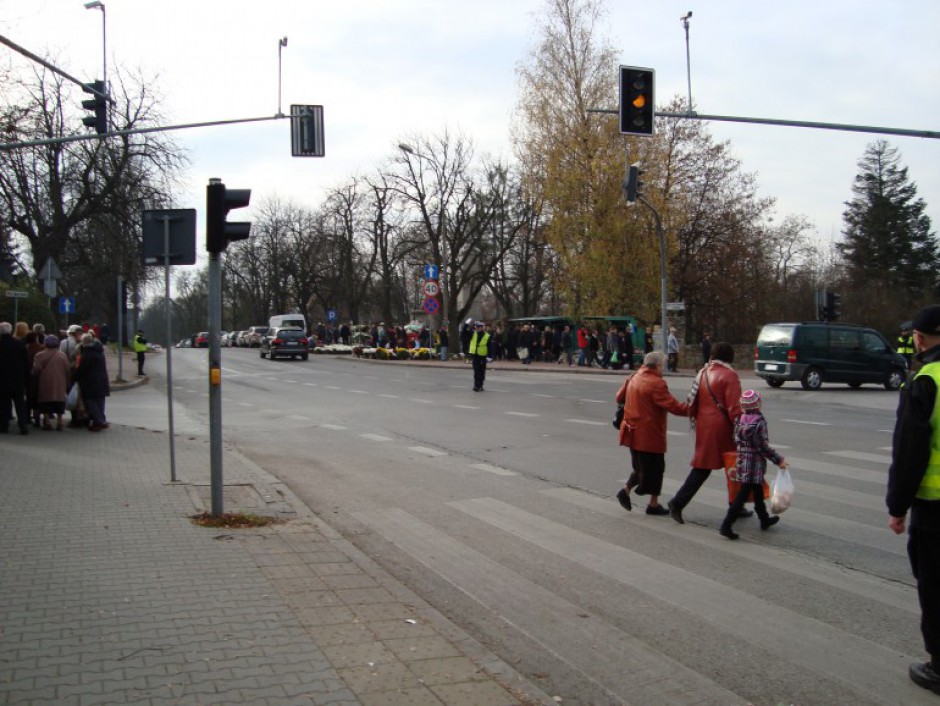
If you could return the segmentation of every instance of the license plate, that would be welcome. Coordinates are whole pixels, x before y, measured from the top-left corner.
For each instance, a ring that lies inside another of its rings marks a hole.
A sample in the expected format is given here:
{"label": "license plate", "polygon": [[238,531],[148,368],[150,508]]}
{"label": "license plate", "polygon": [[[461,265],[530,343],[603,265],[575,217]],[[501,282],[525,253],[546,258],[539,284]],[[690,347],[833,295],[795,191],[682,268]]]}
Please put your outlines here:
{"label": "license plate", "polygon": [[297,346],[298,344],[298,343],[294,341],[287,342],[287,345],[290,346]]}
{"label": "license plate", "polygon": [[781,367],[775,364],[765,364],[765,370],[768,371],[778,371]]}

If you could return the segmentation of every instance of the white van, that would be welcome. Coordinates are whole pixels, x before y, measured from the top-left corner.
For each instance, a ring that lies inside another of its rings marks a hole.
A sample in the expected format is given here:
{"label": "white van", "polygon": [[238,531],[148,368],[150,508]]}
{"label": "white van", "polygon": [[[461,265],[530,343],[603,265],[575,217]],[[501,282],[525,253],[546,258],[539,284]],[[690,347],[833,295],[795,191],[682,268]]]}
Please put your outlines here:
{"label": "white van", "polygon": [[269,318],[269,328],[272,329],[288,327],[293,327],[300,328],[306,335],[307,331],[307,327],[304,315],[297,313],[293,314],[276,315]]}

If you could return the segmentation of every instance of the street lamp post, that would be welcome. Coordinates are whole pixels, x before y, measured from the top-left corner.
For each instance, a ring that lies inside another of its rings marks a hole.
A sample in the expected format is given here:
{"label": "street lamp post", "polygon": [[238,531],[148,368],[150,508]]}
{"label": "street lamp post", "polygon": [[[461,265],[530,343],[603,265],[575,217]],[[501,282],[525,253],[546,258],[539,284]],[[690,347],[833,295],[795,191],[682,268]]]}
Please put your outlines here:
{"label": "street lamp post", "polygon": [[[102,40],[103,48],[102,52],[103,60],[103,74],[102,78],[104,89],[104,94],[110,98],[108,82],[107,65],[107,51],[106,28],[106,11],[104,3],[99,0],[94,0],[87,2],[83,5],[87,9],[100,9],[102,16]],[[107,114],[110,122],[110,109]]]}
{"label": "street lamp post", "polygon": [[278,104],[277,117],[283,117],[282,106],[282,49],[287,46],[288,40],[287,36],[284,37],[278,40]]}

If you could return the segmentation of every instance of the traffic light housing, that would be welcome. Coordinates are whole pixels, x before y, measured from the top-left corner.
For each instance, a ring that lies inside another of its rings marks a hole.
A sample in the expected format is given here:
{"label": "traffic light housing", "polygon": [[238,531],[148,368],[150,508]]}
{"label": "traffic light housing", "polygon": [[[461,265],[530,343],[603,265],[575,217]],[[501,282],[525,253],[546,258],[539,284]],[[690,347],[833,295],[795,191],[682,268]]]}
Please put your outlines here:
{"label": "traffic light housing", "polygon": [[620,132],[624,134],[645,135],[653,135],[655,102],[654,99],[654,69],[636,67],[620,66],[620,81],[619,120]]}
{"label": "traffic light housing", "polygon": [[629,166],[627,177],[623,184],[626,201],[629,204],[634,204],[639,196],[643,196],[643,183],[640,178],[644,172],[640,168],[640,163],[635,163]]}
{"label": "traffic light housing", "polygon": [[104,81],[97,80],[87,84],[83,84],[83,90],[84,92],[93,94],[93,99],[82,101],[82,107],[86,110],[91,111],[92,115],[85,116],[82,121],[85,126],[92,128],[99,134],[104,134],[108,133],[107,100],[105,97],[105,86]]}
{"label": "traffic light housing", "polygon": [[249,238],[251,222],[227,222],[227,215],[230,210],[245,207],[249,205],[251,189],[227,189],[220,179],[210,179],[207,189],[206,242],[206,250],[211,253],[220,253],[225,250],[229,242]]}
{"label": "traffic light housing", "polygon": [[826,321],[835,321],[839,319],[841,315],[841,297],[838,293],[832,292],[826,292]]}

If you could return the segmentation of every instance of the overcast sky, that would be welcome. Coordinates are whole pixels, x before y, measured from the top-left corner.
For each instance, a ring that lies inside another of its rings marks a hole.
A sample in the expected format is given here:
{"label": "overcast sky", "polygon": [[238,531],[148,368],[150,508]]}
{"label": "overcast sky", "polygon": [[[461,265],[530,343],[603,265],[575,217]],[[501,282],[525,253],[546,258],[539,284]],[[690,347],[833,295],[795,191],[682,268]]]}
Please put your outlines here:
{"label": "overcast sky", "polygon": [[[510,157],[509,127],[517,96],[516,65],[525,61],[536,40],[534,15],[544,10],[543,0],[347,0],[343,2],[312,0],[162,0],[106,0],[108,64],[139,69],[158,80],[166,115],[174,123],[266,116],[277,112],[278,39],[289,37],[283,52],[283,106],[286,113],[291,103],[325,105],[326,159],[291,158],[288,121],[186,130],[175,134],[193,159],[177,207],[198,207],[201,232],[207,179],[220,176],[229,187],[253,189],[253,203],[273,193],[316,207],[326,189],[382,163],[409,137],[458,130],[473,139],[478,152]],[[937,45],[940,11],[938,0],[754,2],[750,0],[610,0],[608,34],[623,63],[655,68],[658,103],[687,94],[685,34],[679,17],[691,9],[690,38],[693,100],[699,113],[940,130],[940,52]],[[821,240],[839,239],[842,213],[862,154],[876,135],[713,122],[709,128],[718,140],[730,140],[746,171],[757,173],[762,195],[777,198],[777,215],[804,214],[815,224]],[[83,80],[100,77],[102,61],[101,11],[84,9],[84,0],[0,0],[0,33],[36,53],[52,52],[58,64]],[[886,137],[899,151],[937,229],[940,221],[940,140]],[[27,60],[0,45],[0,60],[25,67]]]}

